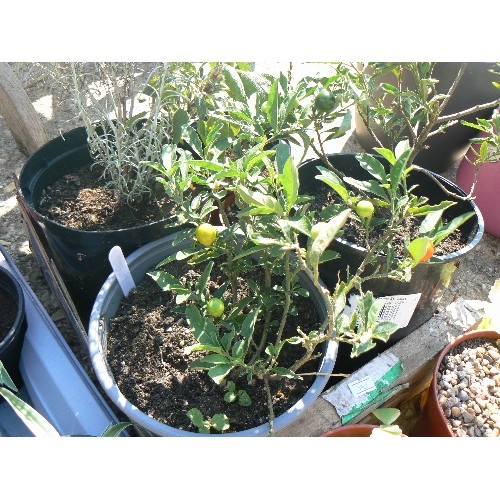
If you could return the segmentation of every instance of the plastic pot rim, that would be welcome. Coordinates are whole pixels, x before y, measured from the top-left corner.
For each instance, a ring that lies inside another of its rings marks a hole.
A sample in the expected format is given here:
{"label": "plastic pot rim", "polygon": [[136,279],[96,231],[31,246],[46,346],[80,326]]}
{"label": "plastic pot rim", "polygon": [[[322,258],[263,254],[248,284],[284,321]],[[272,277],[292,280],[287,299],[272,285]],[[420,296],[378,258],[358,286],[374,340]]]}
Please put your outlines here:
{"label": "plastic pot rim", "polygon": [[[20,284],[13,274],[7,269],[3,267],[0,267],[0,287],[10,295],[11,295],[17,306],[17,310],[16,317],[8,333],[0,342],[0,351],[3,351],[13,340],[19,328],[21,328],[26,316],[25,313],[25,304],[24,295]],[[8,284],[4,282],[8,280]],[[2,279],[6,277],[6,280]],[[13,294],[14,291],[15,297]]]}
{"label": "plastic pot rim", "polygon": [[[429,266],[451,262],[461,258],[477,246],[484,235],[485,230],[484,223],[484,219],[476,203],[472,200],[467,200],[475,214],[477,219],[476,231],[472,239],[465,245],[458,250],[444,255],[434,255],[429,261],[417,264],[420,266]],[[367,253],[367,249],[349,241],[341,237],[335,237],[336,242],[349,247],[356,252],[363,254]],[[435,172],[429,171],[432,176],[437,178],[441,183],[451,185],[462,196],[468,195],[455,183]],[[299,165],[299,169],[303,167],[314,163],[321,162],[321,158],[317,157],[306,160]],[[340,156],[347,157],[356,157],[359,153],[335,153],[327,155],[330,157]],[[376,157],[383,158],[379,155],[372,155]]]}
{"label": "plastic pot rim", "polygon": [[434,366],[432,382],[430,388],[432,392],[428,397],[433,397],[439,411],[438,418],[445,427],[449,429],[449,436],[456,437],[451,430],[451,428],[440,404],[438,400],[437,376],[441,365],[444,359],[450,352],[453,348],[469,340],[476,339],[474,338],[496,339],[500,340],[500,332],[495,330],[483,329],[478,329],[474,330],[468,331],[458,336],[448,344],[445,347],[440,353],[436,361]]}
{"label": "plastic pot rim", "polygon": [[[102,310],[109,304],[103,304],[104,300],[113,297],[118,297],[120,302],[124,295],[113,272],[111,273],[99,291],[91,313],[88,330],[89,344],[89,355],[97,377],[107,395],[116,406],[135,423],[155,434],[161,436],[194,437],[245,437],[268,436],[270,429],[269,423],[241,431],[205,435],[194,432],[181,430],[160,422],[148,416],[144,412],[128,401],[119,389],[111,373],[104,354],[105,350],[100,338],[100,326],[103,320]],[[304,412],[320,395],[326,385],[333,370],[338,350],[338,341],[330,341],[325,343],[322,357],[316,378],[303,397],[285,412],[275,418],[273,425],[275,433],[284,428]],[[175,233],[145,245],[129,255],[126,259],[133,276],[135,270],[140,264],[140,260],[143,255],[152,253],[158,257],[156,264],[166,257],[167,253],[166,246],[172,246],[176,251],[188,245],[188,242],[173,246],[172,243],[176,236]]]}

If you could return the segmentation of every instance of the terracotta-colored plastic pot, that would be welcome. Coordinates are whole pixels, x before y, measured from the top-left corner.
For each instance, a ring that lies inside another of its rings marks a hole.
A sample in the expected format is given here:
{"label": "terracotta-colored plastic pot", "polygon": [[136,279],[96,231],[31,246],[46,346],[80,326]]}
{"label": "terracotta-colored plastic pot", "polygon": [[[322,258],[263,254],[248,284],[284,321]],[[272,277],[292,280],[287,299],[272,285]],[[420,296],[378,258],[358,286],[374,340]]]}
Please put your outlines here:
{"label": "terracotta-colored plastic pot", "polygon": [[321,435],[320,437],[370,437],[373,429],[377,427],[376,425],[364,424],[352,424],[338,427],[330,430]]}
{"label": "terracotta-colored plastic pot", "polygon": [[[474,199],[484,218],[484,227],[486,232],[500,238],[500,161],[486,163],[481,166],[473,193]],[[475,152],[477,149],[477,145],[472,145],[469,151],[461,162],[457,170],[456,179],[456,184],[462,188],[468,194],[472,186],[474,176],[475,168],[467,159],[474,161],[476,157]],[[487,134],[481,132],[477,137],[483,137]]]}
{"label": "terracotta-colored plastic pot", "polygon": [[441,352],[435,364],[432,381],[429,388],[426,401],[420,417],[411,434],[412,437],[456,437],[448,421],[438,400],[437,375],[440,365],[447,354],[456,346],[466,341],[477,338],[486,338],[495,340],[500,339],[500,333],[495,331],[481,330],[475,330],[466,333],[458,337],[444,348]]}

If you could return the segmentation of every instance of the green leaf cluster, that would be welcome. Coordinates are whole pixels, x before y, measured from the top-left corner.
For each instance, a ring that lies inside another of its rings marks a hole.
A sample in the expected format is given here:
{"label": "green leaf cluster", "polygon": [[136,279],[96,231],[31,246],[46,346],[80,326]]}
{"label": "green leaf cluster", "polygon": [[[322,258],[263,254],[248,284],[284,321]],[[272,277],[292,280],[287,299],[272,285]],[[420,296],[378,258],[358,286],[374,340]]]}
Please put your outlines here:
{"label": "green leaf cluster", "polygon": [[[456,203],[453,199],[434,205],[424,196],[418,196],[409,181],[410,173],[421,169],[412,162],[424,141],[423,124],[431,124],[441,112],[446,96],[435,93],[434,63],[371,63],[372,74],[356,71],[350,64],[336,63],[330,77],[304,77],[294,83],[290,75],[257,74],[242,63],[211,63],[204,67],[178,65],[180,75],[193,77],[185,87],[197,89],[193,100],[184,91],[167,93],[173,107],[164,107],[170,118],[172,140],[163,149],[162,161],[147,164],[158,173],[158,182],[179,207],[178,220],[191,226],[177,237],[177,241],[190,240],[189,247],[165,260],[150,274],[164,291],[175,295],[178,312],[184,314],[197,341],[186,352],[200,354],[190,365],[190,369],[205,371],[214,382],[224,388],[225,401],[252,404],[236,386],[242,377],[250,384],[270,382],[283,377],[300,378],[303,365],[318,356],[320,344],[333,340],[352,344],[351,356],[359,356],[375,346],[376,340],[386,342],[397,329],[397,323],[379,320],[385,302],[364,289],[368,279],[388,278],[408,281],[418,260],[410,258],[408,251],[429,240],[436,246],[475,214],[471,213],[448,219],[446,211]],[[344,136],[351,126],[350,108],[355,102],[366,122],[381,125],[390,139],[390,146],[375,147],[375,154],[361,153],[356,157],[366,174],[362,179],[341,175],[325,153],[327,141]],[[364,229],[366,255],[358,269],[349,270],[333,290],[326,289],[320,278],[320,264],[340,256],[331,247],[351,220],[357,220]],[[310,209],[311,197],[301,195],[298,166],[310,148],[323,160],[316,177],[329,187],[338,201],[316,214]],[[322,319],[316,330],[284,336],[290,317],[297,314],[296,299],[309,294],[300,281],[308,277],[316,297],[322,298]],[[195,228],[216,211],[220,220],[219,235],[212,246],[201,248],[193,238]],[[166,266],[174,258],[203,268],[197,283],[189,283],[168,273]],[[396,258],[394,240],[403,224],[410,219],[418,222],[418,237],[405,243],[405,254]],[[223,430],[224,422],[217,428],[219,417],[205,418],[194,409],[190,417],[201,432]],[[206,302],[213,296],[224,299],[224,314],[215,320],[206,313]],[[215,261],[227,278],[218,289],[211,289],[209,284]],[[288,366],[284,366],[282,352],[293,345],[302,348],[302,355]],[[361,218],[354,210],[361,199],[376,207],[372,216]],[[252,293],[243,299],[238,296],[239,280],[243,279]],[[416,88],[405,88],[401,82],[407,72],[415,78]],[[395,83],[377,84],[377,77],[390,71]],[[356,308],[346,309],[347,297],[358,296]],[[488,128],[492,122],[484,121],[476,126]],[[383,229],[381,236],[374,237],[375,229]],[[385,258],[386,266],[379,265],[380,257]],[[207,84],[215,92],[209,95]]]}
{"label": "green leaf cluster", "polygon": [[187,415],[194,426],[197,427],[199,432],[203,434],[209,434],[212,428],[218,431],[222,432],[228,430],[230,426],[228,417],[225,415],[220,413],[216,414],[211,417],[204,418],[202,412],[197,408],[191,408],[187,413]]}
{"label": "green leaf cluster", "polygon": [[399,327],[397,323],[378,319],[381,313],[385,303],[384,299],[375,299],[372,292],[371,291],[364,293],[360,291],[360,296],[357,297],[356,306],[350,315],[339,311],[337,318],[336,325],[337,335],[339,339],[352,345],[351,357],[355,357],[360,355],[375,347],[375,340],[380,340],[386,342],[389,338]]}

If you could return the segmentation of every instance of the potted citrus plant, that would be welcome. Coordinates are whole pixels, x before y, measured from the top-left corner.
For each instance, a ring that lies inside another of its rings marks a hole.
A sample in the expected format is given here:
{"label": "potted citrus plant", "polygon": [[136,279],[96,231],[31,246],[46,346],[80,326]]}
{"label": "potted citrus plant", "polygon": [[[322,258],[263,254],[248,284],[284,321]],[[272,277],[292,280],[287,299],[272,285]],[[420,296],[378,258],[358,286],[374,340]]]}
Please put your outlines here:
{"label": "potted citrus plant", "polygon": [[[366,267],[369,274],[375,266],[379,269],[371,279],[364,275],[361,287],[388,301],[384,316],[398,322],[399,328],[387,343],[354,361],[343,353],[344,346],[340,347],[338,366],[341,372],[350,372],[366,362],[377,353],[405,337],[432,317],[461,260],[476,248],[484,234],[484,223],[477,205],[457,186],[443,177],[434,177],[440,184],[430,183],[427,174],[415,170],[406,163],[410,149],[400,150],[398,156],[385,149],[380,149],[381,155],[355,154],[328,154],[328,163],[334,166],[335,171],[322,161],[314,159],[304,162],[299,169],[303,195],[315,196],[311,204],[317,224],[327,220],[336,209],[336,203],[352,207],[351,215],[342,232],[331,242],[330,249],[338,258],[321,264],[320,275],[329,288],[336,286],[339,274],[342,279],[350,272]],[[395,175],[397,170],[400,176],[398,181]]]}
{"label": "potted citrus plant", "polygon": [[[339,259],[322,265],[321,275],[327,285],[334,286],[338,276],[358,268],[370,253],[379,255],[372,263],[382,267],[377,279],[363,281],[363,286],[378,296],[390,299],[385,312],[393,317],[402,312],[399,319],[400,329],[390,338],[392,343],[399,340],[429,319],[434,313],[460,259],[477,246],[484,232],[483,218],[472,197],[452,182],[437,174],[415,164],[417,156],[426,146],[427,139],[438,132],[433,129],[450,127],[458,117],[467,115],[470,110],[463,110],[451,116],[443,114],[446,103],[456,90],[461,72],[453,81],[447,94],[435,96],[436,80],[428,80],[424,77],[433,68],[425,63],[411,63],[419,84],[420,92],[407,92],[400,86],[382,85],[382,90],[392,97],[391,104],[403,113],[409,113],[405,123],[412,123],[410,138],[397,144],[395,149],[384,147],[380,139],[374,154],[328,154],[320,134],[311,145],[317,156],[299,166],[304,193],[315,197],[312,207],[317,213],[317,220],[331,217],[337,201],[352,209],[350,220],[340,235],[334,240],[331,249],[340,255]],[[420,264],[409,273],[404,261],[409,257],[415,261],[415,246],[421,246]],[[364,88],[365,80],[355,71],[351,75],[354,88]],[[373,113],[382,113],[383,99]],[[331,103],[332,112],[325,108],[324,114],[335,113],[335,106]],[[391,63],[396,69],[406,65],[402,63]],[[353,99],[358,104],[365,101],[359,96]],[[313,122],[314,129],[319,131],[321,124]],[[392,107],[386,104],[385,109],[389,115]],[[376,140],[378,134],[371,130]],[[360,365],[352,365],[350,371]],[[378,123],[373,120],[367,125]]]}
{"label": "potted citrus plant", "polygon": [[[328,291],[319,278],[318,265],[321,260],[331,258],[326,248],[347,219],[349,210],[345,210],[322,227],[313,227],[311,215],[307,213],[307,199],[299,196],[298,170],[291,157],[280,159],[274,150],[263,155],[253,150],[235,162],[250,166],[231,186],[237,197],[235,218],[223,217],[224,225],[218,230],[205,223],[145,246],[129,256],[127,260],[137,292],[126,297],[115,274],[110,276],[99,293],[93,309],[89,326],[89,350],[97,376],[110,397],[130,418],[157,435],[193,435],[198,432],[228,435],[271,435],[302,413],[320,394],[333,370],[338,341],[349,342],[355,356],[374,346],[373,339],[387,339],[397,326],[392,322],[375,320],[382,305],[369,292],[360,299],[360,310],[352,318],[344,313],[346,294],[356,285],[359,275],[339,284],[333,292]],[[236,165],[225,159],[228,164],[212,162],[210,167],[234,179],[230,173]],[[166,314],[170,319],[161,319],[166,329],[146,326],[149,320]],[[136,299],[143,287],[153,287],[148,299]],[[133,324],[128,323],[121,304],[137,318]],[[213,396],[218,403],[217,409],[208,409],[205,405]],[[180,327],[184,336],[181,342],[174,335]],[[307,245],[300,245],[299,233],[307,237]],[[157,377],[151,371],[153,366],[161,368]]]}
{"label": "potted citrus plant", "polygon": [[[194,338],[192,346],[187,346],[188,354],[205,353],[204,357],[182,362],[184,367],[169,383],[176,384],[190,368],[207,374],[214,384],[201,393],[219,392],[220,398],[245,405],[251,387],[239,388],[241,377],[251,386],[276,380],[301,378],[300,370],[307,362],[322,355],[315,349],[332,342],[350,347],[352,357],[361,356],[376,347],[375,340],[387,341],[400,325],[381,316],[386,301],[365,288],[367,281],[388,278],[407,281],[422,262],[429,260],[429,246],[450,234],[461,224],[473,219],[473,247],[482,235],[480,214],[472,210],[444,222],[441,214],[455,202],[431,203],[423,196],[415,196],[407,182],[410,172],[422,170],[412,164],[416,149],[403,142],[395,151],[381,150],[390,169],[371,156],[364,157],[367,171],[377,174],[373,183],[354,183],[354,193],[350,193],[337,178],[327,184],[339,197],[319,221],[310,207],[311,197],[301,193],[300,170],[287,148],[266,149],[267,140],[253,140],[235,156],[214,153],[218,130],[214,128],[211,145],[199,150],[202,158],[188,160],[186,173],[199,197],[198,208],[220,204],[226,192],[234,193],[234,202],[231,213],[221,210],[222,229],[219,238],[213,228],[201,225],[194,204],[183,216],[193,227],[175,235],[175,242],[187,246],[166,252],[169,256],[147,264],[160,267],[149,273],[173,302],[169,310],[182,313],[178,319]],[[101,290],[93,310],[89,332],[91,356],[103,387],[108,387],[115,401],[128,404],[129,418],[144,413],[121,392],[110,369],[111,344],[118,349],[113,364],[123,377],[121,384],[130,388],[129,396],[142,405],[161,384],[133,368],[144,354],[140,323],[127,329],[136,338],[123,342],[119,319],[115,340],[111,340],[111,324],[125,295],[120,293],[117,277],[112,275]],[[333,78],[317,81],[304,80],[306,90],[300,99],[308,109],[307,119],[295,128],[301,138],[311,126],[314,135],[303,141],[303,148],[310,147],[329,165],[322,138],[323,126],[338,113],[342,122],[326,133],[326,139],[342,134],[350,117],[343,106],[351,97],[347,73],[341,72]],[[382,206],[389,206],[391,229],[364,256],[361,263],[329,288],[321,281],[320,266],[339,259],[339,254],[329,248],[332,243],[340,235],[349,219],[356,217],[369,232],[377,225],[374,214],[376,197]],[[293,298],[313,291],[326,306],[326,313],[320,324],[302,332],[300,325],[293,327],[301,334],[285,339],[282,335],[283,326],[293,315]],[[231,434],[231,426],[221,412],[204,411],[194,407],[171,410],[170,414],[182,415],[184,428],[175,432],[192,432],[194,428]],[[394,253],[389,252],[400,222],[406,219],[413,210],[425,221],[424,231],[405,241],[402,258],[396,259]],[[186,352],[174,352],[166,332],[159,336],[149,333],[146,340],[155,358],[163,367]],[[300,345],[304,351],[286,366],[280,365],[283,345]],[[274,431],[274,402],[278,393],[274,394],[265,405],[266,434]],[[272,111],[266,112],[268,120],[277,120],[281,108],[276,86],[286,87],[282,78],[275,85]],[[130,364],[124,361],[137,339],[139,359]],[[239,279],[244,279],[243,289],[252,290],[255,299],[238,297]],[[309,284],[306,292],[294,291],[299,273]],[[385,270],[375,264],[379,257],[391,263]],[[256,323],[266,333],[254,339],[253,334]],[[147,300],[138,318],[144,318],[152,302]],[[142,266],[135,278],[141,282],[148,271]],[[277,337],[268,337],[271,325],[277,325]],[[222,275],[209,286],[214,269]],[[283,308],[276,319],[272,309],[278,305]],[[349,303],[350,294],[358,295],[357,303]],[[155,434],[159,429],[147,420],[149,427]],[[190,266],[203,264],[193,275]],[[137,253],[129,261],[135,268]],[[191,133],[183,139],[196,141]],[[188,266],[178,268],[179,260]],[[158,397],[162,403],[171,398]],[[113,289],[112,299],[106,292]],[[168,178],[169,168],[162,172]]]}

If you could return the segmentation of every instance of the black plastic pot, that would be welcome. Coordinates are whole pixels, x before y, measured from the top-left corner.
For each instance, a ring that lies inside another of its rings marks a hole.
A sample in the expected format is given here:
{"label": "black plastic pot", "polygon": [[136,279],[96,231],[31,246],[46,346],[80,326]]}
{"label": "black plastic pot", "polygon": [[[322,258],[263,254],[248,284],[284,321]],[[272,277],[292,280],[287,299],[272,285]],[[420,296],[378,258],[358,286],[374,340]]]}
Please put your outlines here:
{"label": "black plastic pot", "polygon": [[18,388],[23,384],[19,366],[20,357],[27,326],[24,297],[22,289],[16,278],[6,269],[0,266],[0,290],[7,296],[7,300],[11,300],[17,307],[17,313],[12,325],[4,337],[0,336],[0,359],[4,365],[7,371]]}
{"label": "black plastic pot", "polygon": [[[443,114],[448,115],[490,102],[500,97],[500,91],[492,85],[495,76],[489,71],[493,63],[481,62],[469,62],[465,72],[456,89],[445,108]],[[422,150],[415,159],[415,164],[438,173],[446,170],[463,157],[469,146],[469,141],[476,133],[474,129],[460,124],[456,124],[446,129],[445,133],[430,137],[426,142],[429,149]],[[447,92],[457,74],[461,64],[460,62],[437,62],[432,76],[440,81],[435,87],[439,95]],[[377,145],[366,127],[357,110],[355,116],[356,135],[360,144],[368,151]],[[487,119],[492,115],[494,107],[485,110],[477,111],[464,117],[467,121],[475,123],[477,118]],[[379,82],[395,84],[396,80],[392,72],[379,78]],[[408,73],[403,73],[403,83],[411,89],[414,84]],[[385,146],[389,147],[389,141],[376,126],[377,135]]]}
{"label": "black plastic pot", "polygon": [[[402,295],[422,294],[407,326],[398,329],[387,343],[381,343],[374,349],[353,360],[348,359],[349,346],[341,342],[335,369],[340,373],[346,370],[350,372],[358,368],[429,320],[435,312],[443,295],[463,257],[477,246],[484,233],[484,224],[482,216],[475,202],[454,200],[457,204],[447,209],[447,215],[452,218],[467,212],[474,211],[476,215],[461,226],[461,232],[467,236],[467,243],[460,251],[441,256],[434,256],[430,261],[422,263],[414,268],[412,278],[409,282],[402,282],[390,279],[376,279],[365,281],[364,291],[371,290],[376,297]],[[338,237],[333,242],[330,248],[339,253],[341,257],[320,265],[320,276],[328,288],[332,289],[338,281],[338,275],[345,279],[346,268],[357,269],[362,261],[366,253],[365,249]],[[325,185],[322,181],[315,178],[319,173],[316,167],[325,165],[318,158],[306,161],[299,166],[300,193],[313,195],[319,187]],[[409,183],[418,185],[413,192],[417,195],[423,195],[429,198],[430,205],[450,198],[435,183],[424,174],[415,171],[410,174]],[[359,164],[355,154],[329,154],[329,159],[335,167],[347,176],[366,181],[371,177]],[[464,196],[464,192],[456,185],[438,174],[431,172],[449,191]],[[380,257],[380,264],[384,267],[385,259]]]}
{"label": "black plastic pot", "polygon": [[63,176],[83,166],[89,166],[93,163],[88,146],[86,128],[78,127],[48,142],[32,155],[24,165],[19,178],[20,194],[26,202],[31,215],[43,231],[50,248],[50,253],[59,272],[84,323],[87,323],[92,305],[101,286],[112,270],[108,260],[108,253],[113,246],[120,245],[125,256],[148,242],[171,233],[178,228],[165,228],[168,218],[140,226],[115,230],[87,231],[69,228],[42,215],[37,210],[45,189]]}

